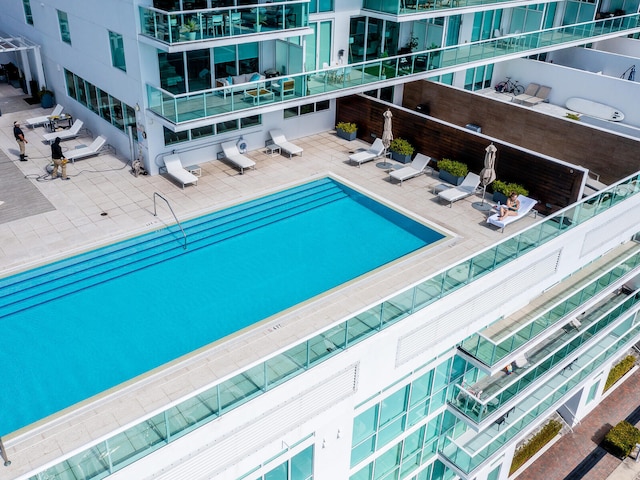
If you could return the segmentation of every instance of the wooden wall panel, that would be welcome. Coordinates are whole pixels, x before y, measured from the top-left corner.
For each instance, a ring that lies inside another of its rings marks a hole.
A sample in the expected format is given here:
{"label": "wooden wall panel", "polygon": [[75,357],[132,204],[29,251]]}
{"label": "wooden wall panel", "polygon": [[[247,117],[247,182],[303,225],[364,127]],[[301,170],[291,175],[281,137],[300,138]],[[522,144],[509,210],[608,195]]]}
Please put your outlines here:
{"label": "wooden wall panel", "polygon": [[600,175],[603,182],[609,184],[634,173],[640,169],[638,158],[640,151],[640,141],[595,129],[579,122],[547,115],[530,108],[525,108],[433,82],[419,81],[405,84],[404,90],[403,107],[411,109],[422,103],[429,105],[429,115],[455,125],[464,126],[469,122],[482,126],[482,133],[499,139],[576,165],[580,165]]}
{"label": "wooden wall panel", "polygon": [[[493,141],[497,148],[496,161],[496,169],[498,178],[505,181],[521,183],[530,190],[530,196],[540,201],[536,208],[545,213],[557,210],[577,200],[584,170],[575,170],[571,166],[556,162],[532,152],[498,141]],[[472,172],[479,173],[483,166],[485,150],[489,142],[484,138],[466,129],[456,128],[436,119],[427,118],[412,111],[390,107],[393,114],[393,129],[394,137],[401,137],[406,139],[416,147],[416,151],[437,159],[448,158],[466,163]],[[355,122],[358,126],[358,137],[369,143],[382,135],[383,125],[383,113],[388,107],[372,98],[361,95],[338,99],[336,121]]]}

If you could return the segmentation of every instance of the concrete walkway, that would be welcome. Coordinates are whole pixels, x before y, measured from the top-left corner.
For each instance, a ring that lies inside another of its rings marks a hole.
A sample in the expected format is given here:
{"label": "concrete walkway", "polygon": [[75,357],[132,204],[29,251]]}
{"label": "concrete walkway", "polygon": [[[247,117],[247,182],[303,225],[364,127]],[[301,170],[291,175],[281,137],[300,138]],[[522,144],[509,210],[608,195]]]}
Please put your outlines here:
{"label": "concrete walkway", "polygon": [[609,429],[620,421],[625,419],[635,425],[640,425],[640,370],[636,370],[634,374],[618,387],[574,429],[573,433],[566,434],[528,468],[518,476],[518,480],[629,480],[640,480],[640,464],[629,458],[624,461],[606,452],[600,445]]}

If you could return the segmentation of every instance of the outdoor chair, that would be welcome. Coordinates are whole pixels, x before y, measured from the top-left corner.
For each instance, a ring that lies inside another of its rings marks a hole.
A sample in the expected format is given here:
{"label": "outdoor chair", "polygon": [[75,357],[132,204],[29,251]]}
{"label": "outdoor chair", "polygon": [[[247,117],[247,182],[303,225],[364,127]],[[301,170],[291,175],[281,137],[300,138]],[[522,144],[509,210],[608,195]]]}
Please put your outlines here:
{"label": "outdoor chair", "polygon": [[61,115],[64,107],[58,103],[53,111],[49,115],[45,115],[26,119],[26,123],[29,127],[33,127],[45,124],[50,121],[50,117],[55,117]]}
{"label": "outdoor chair", "polygon": [[83,121],[79,119],[76,119],[70,129],[60,131],[56,131],[49,133],[43,135],[44,140],[49,143],[51,143],[58,137],[62,140],[66,140],[75,138],[79,135],[81,130],[83,127]]}
{"label": "outdoor chair", "polygon": [[65,157],[73,163],[75,163],[75,160],[85,158],[90,156],[97,155],[106,143],[106,138],[102,136],[98,136],[88,147],[83,147],[72,150],[65,152]]}
{"label": "outdoor chair", "polygon": [[536,96],[536,94],[540,88],[540,85],[535,83],[530,83],[522,94],[517,95],[511,98],[513,102],[522,104],[526,100],[530,99]]}
{"label": "outdoor chair", "polygon": [[256,162],[252,160],[241,153],[238,148],[236,142],[231,141],[229,142],[225,142],[221,144],[222,152],[217,157],[226,159],[240,169],[240,173],[243,174],[245,169],[250,168],[255,169]]}
{"label": "outdoor chair", "polygon": [[[504,232],[504,228],[508,225],[526,216],[533,208],[537,204],[537,200],[532,199],[523,195],[518,195],[518,199],[520,202],[520,207],[516,216],[505,216],[502,220],[498,220],[499,216],[499,211],[491,215],[487,218],[487,222],[493,225],[501,228],[501,232]],[[537,212],[533,212],[537,215]],[[498,204],[497,208],[499,208]]]}
{"label": "outdoor chair", "polygon": [[535,96],[523,100],[522,102],[524,105],[531,106],[537,105],[539,103],[547,101],[549,95],[552,87],[544,86],[540,86],[539,90],[536,92]]}
{"label": "outdoor chair", "polygon": [[480,183],[480,179],[479,175],[470,172],[466,176],[463,181],[459,186],[447,189],[438,193],[439,198],[449,202],[449,207],[452,207],[452,204],[457,201],[467,197],[475,193]]}
{"label": "outdoor chair", "polygon": [[164,156],[164,162],[167,174],[182,186],[183,190],[186,184],[192,184],[197,185],[198,177],[187,170],[183,166],[179,155],[175,154]]}
{"label": "outdoor chair", "polygon": [[367,150],[355,153],[349,156],[349,160],[354,163],[357,163],[359,168],[363,162],[364,163],[371,161],[383,155],[385,150],[385,146],[380,138],[376,138],[373,143]]}
{"label": "outdoor chair", "polygon": [[399,181],[401,186],[403,181],[417,176],[423,174],[428,167],[429,162],[432,160],[431,157],[418,153],[411,163],[411,164],[402,168],[390,172],[390,179],[395,179]]}
{"label": "outdoor chair", "polygon": [[302,156],[303,149],[295,144],[288,141],[282,131],[278,129],[274,129],[269,132],[272,142],[282,150],[280,151],[288,154],[290,159],[294,155],[298,155]]}

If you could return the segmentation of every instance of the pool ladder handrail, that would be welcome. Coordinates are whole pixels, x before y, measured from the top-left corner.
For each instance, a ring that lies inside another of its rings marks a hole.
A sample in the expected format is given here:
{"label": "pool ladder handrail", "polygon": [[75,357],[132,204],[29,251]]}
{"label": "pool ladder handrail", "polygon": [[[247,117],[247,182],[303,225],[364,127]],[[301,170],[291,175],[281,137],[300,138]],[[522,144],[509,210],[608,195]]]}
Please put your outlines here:
{"label": "pool ladder handrail", "polygon": [[184,242],[183,249],[187,250],[187,237],[179,221],[168,200],[163,196],[157,192],[154,192],[154,216],[157,216],[156,201],[156,196],[159,197],[165,201],[170,210],[173,215],[176,222],[182,233],[184,238]]}

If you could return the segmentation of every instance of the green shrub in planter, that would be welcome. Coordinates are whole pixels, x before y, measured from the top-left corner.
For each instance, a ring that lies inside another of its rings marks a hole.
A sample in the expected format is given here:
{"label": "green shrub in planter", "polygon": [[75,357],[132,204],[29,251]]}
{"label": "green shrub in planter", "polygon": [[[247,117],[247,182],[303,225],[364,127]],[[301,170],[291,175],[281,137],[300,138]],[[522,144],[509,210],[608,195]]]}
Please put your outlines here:
{"label": "green shrub in planter", "polygon": [[507,183],[499,180],[495,180],[491,185],[494,193],[497,192],[507,197],[513,192],[514,192],[518,195],[528,196],[529,191],[521,185],[516,183]]}
{"label": "green shrub in planter", "polygon": [[606,434],[603,443],[603,447],[612,454],[621,458],[624,458],[628,456],[636,444],[640,442],[640,431],[635,427],[626,421],[621,421]]}
{"label": "green shrub in planter", "polygon": [[468,174],[468,169],[467,165],[461,162],[456,161],[448,159],[443,159],[437,162],[437,167],[439,171],[444,171],[449,173],[455,177],[464,177]]}
{"label": "green shrub in planter", "polygon": [[634,366],[635,362],[635,357],[632,355],[628,355],[617,364],[613,367],[612,367],[610,371],[604,387],[604,391],[608,390],[612,386],[622,377]]}
{"label": "green shrub in planter", "polygon": [[391,157],[396,161],[403,163],[409,163],[414,152],[414,147],[406,140],[401,138],[397,138],[392,140],[389,147],[389,151],[391,152]]}
{"label": "green shrub in planter", "polygon": [[354,140],[357,135],[357,126],[355,123],[345,122],[339,122],[336,126],[337,135],[342,138],[348,140]]}
{"label": "green shrub in planter", "polygon": [[562,427],[561,423],[555,420],[550,420],[546,425],[525,444],[516,450],[512,462],[509,474],[511,475],[523,465],[548,443],[559,433]]}

